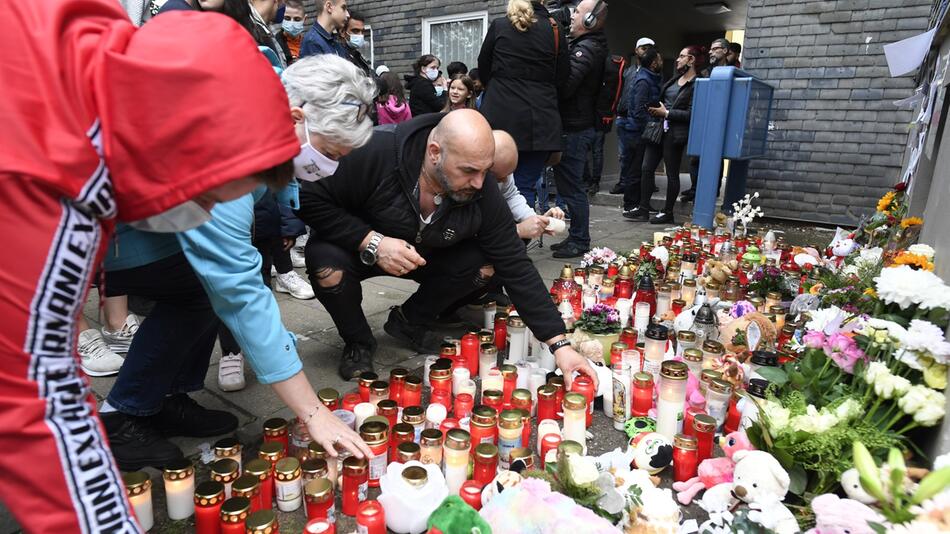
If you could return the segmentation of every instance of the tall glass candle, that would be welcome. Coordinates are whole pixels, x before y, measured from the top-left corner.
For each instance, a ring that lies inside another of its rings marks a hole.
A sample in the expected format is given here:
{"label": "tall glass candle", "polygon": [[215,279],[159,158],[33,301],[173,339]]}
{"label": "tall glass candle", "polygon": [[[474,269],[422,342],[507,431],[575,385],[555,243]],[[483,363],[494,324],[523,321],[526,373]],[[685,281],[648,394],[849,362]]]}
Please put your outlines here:
{"label": "tall glass candle", "polygon": [[452,371],[450,367],[437,364],[430,367],[429,379],[430,385],[433,393],[440,391],[447,400],[451,403],[452,387]]}
{"label": "tall glass candle", "polygon": [[643,371],[652,374],[656,383],[659,379],[661,368],[665,355],[668,338],[668,329],[664,326],[660,324],[651,324],[646,331],[646,339],[644,349]]}
{"label": "tall glass candle", "polygon": [[507,328],[508,338],[508,353],[505,362],[516,365],[522,363],[527,356],[524,351],[526,344],[526,329],[525,324],[521,318],[513,315],[508,318]]}
{"label": "tall glass candle", "polygon": [[723,344],[718,341],[707,339],[702,343],[703,357],[703,369],[709,369],[715,366],[717,360],[723,356],[725,352]]}
{"label": "tall glass candle", "polygon": [[590,427],[592,423],[593,409],[593,405],[596,394],[594,383],[592,379],[585,375],[579,375],[574,380],[571,387],[572,392],[581,393],[585,398],[587,411],[585,421],[586,427]]}
{"label": "tall glass candle", "polygon": [[699,462],[698,458],[697,443],[697,438],[693,436],[689,436],[682,434],[678,434],[674,436],[673,445],[673,478],[674,482],[684,482],[696,476]]}
{"label": "tall glass candle", "polygon": [[[677,348],[676,346],[676,356],[682,356],[687,349],[691,349],[696,347],[696,337],[695,333],[689,330],[681,330],[676,333]],[[701,350],[700,355],[701,357]]]}
{"label": "tall glass candle", "polygon": [[206,481],[197,485],[194,497],[195,521],[195,534],[218,534],[220,531],[220,511],[225,498],[223,485],[217,482],[211,481]]}
{"label": "tall glass candle", "polygon": [[448,415],[448,410],[446,405],[437,403],[435,403],[429,405],[426,410],[426,428],[438,428]]}
{"label": "tall glass candle", "polygon": [[683,281],[681,289],[681,298],[685,303],[685,307],[692,307],[695,301],[696,291],[696,285],[695,280],[691,279],[687,279]]}
{"label": "tall glass candle", "polygon": [[495,316],[495,320],[493,332],[495,345],[498,351],[504,351],[507,346],[507,326],[508,314],[504,312],[497,312]]}
{"label": "tall glass candle", "polygon": [[180,520],[191,516],[194,512],[195,473],[193,464],[185,459],[170,461],[164,468],[163,475],[166,498],[166,505],[169,518],[173,520]]}
{"label": "tall glass candle", "polygon": [[509,465],[511,450],[522,447],[522,439],[523,423],[521,414],[519,410],[510,409],[502,411],[499,417],[499,433],[498,442],[499,464],[502,469],[508,469]]}
{"label": "tall glass candle", "polygon": [[585,422],[587,410],[587,399],[581,393],[572,393],[565,394],[563,402],[564,425],[563,432],[563,439],[573,441],[579,443],[586,448],[586,427]]}
{"label": "tall glass candle", "polygon": [[703,354],[700,349],[690,348],[684,351],[682,355],[683,360],[687,365],[690,371],[698,378],[702,372],[703,368]]}
{"label": "tall glass candle", "polygon": [[267,461],[259,458],[255,458],[247,462],[245,469],[245,474],[256,476],[260,482],[261,503],[264,509],[270,509],[273,505],[274,489],[273,466]]}
{"label": "tall glass candle", "polygon": [[398,423],[391,428],[389,442],[389,452],[390,458],[395,458],[397,449],[400,444],[415,442],[415,430],[413,426],[407,423]]}
{"label": "tall glass candle", "polygon": [[398,407],[405,406],[402,401],[402,397],[405,381],[408,376],[409,372],[406,368],[395,368],[390,371],[390,399],[396,401]]}
{"label": "tall glass candle", "polygon": [[454,416],[460,420],[460,421],[469,417],[474,406],[474,396],[468,393],[463,393],[456,396],[453,409]]}
{"label": "tall glass candle", "polygon": [[506,364],[499,367],[503,378],[503,406],[509,406],[511,401],[511,396],[514,390],[517,386],[518,375],[517,366]]}
{"label": "tall glass candle", "polygon": [[313,480],[319,478],[326,478],[329,473],[327,461],[323,459],[315,458],[308,458],[305,460],[301,461],[302,481],[304,485]]}
{"label": "tall glass candle", "polygon": [[246,529],[246,521],[250,513],[250,500],[245,497],[233,497],[225,500],[221,508],[220,517],[220,530],[221,534],[244,534]]}
{"label": "tall glass candle", "polygon": [[489,484],[495,477],[497,473],[499,461],[499,450],[495,445],[488,443],[484,443],[479,445],[475,448],[473,474],[473,479],[484,485]]}
{"label": "tall glass candle", "polygon": [[659,317],[663,316],[666,312],[670,310],[672,298],[671,297],[671,289],[669,285],[662,285],[657,288],[656,299],[656,316]]}
{"label": "tall glass candle", "polygon": [[650,314],[651,306],[649,302],[637,302],[634,306],[635,313],[634,314],[634,327],[638,334],[638,336],[643,334],[649,325],[651,316]]}
{"label": "tall glass candle", "polygon": [[480,346],[479,361],[479,376],[484,385],[491,369],[497,367],[498,349],[492,344],[485,343]]}
{"label": "tall glass candle", "polygon": [[376,415],[380,415],[386,418],[391,429],[393,425],[399,422],[399,407],[393,399],[382,399],[376,406]]}
{"label": "tall glass candle", "polygon": [[555,388],[549,385],[543,385],[537,389],[537,421],[552,420],[556,419],[556,393]]}
{"label": "tall glass candle", "polygon": [[720,379],[713,379],[707,387],[705,411],[716,420],[717,428],[721,427],[725,421],[730,400],[732,396],[732,384],[726,380]]}
{"label": "tall glass candle", "polygon": [[288,453],[289,436],[288,438],[289,429],[287,420],[280,418],[272,418],[265,421],[263,425],[264,442],[276,442],[282,444],[284,456]]}
{"label": "tall glass candle", "polygon": [[412,425],[414,430],[414,441],[419,441],[419,438],[423,430],[425,430],[425,412],[421,406],[411,406],[404,409],[402,418],[404,423]]}
{"label": "tall glass candle", "polygon": [[497,444],[498,433],[497,422],[497,410],[489,406],[481,405],[474,408],[470,421],[470,440],[473,448],[482,443],[486,443]]}
{"label": "tall glass candle", "polygon": [[686,364],[676,361],[667,361],[662,364],[657,411],[656,431],[666,436],[671,442],[675,434],[680,433],[685,400],[688,371]]}
{"label": "tall glass candle", "polygon": [[239,472],[238,468],[238,464],[235,460],[229,459],[223,459],[215,461],[211,465],[211,479],[215,481],[220,482],[224,485],[226,498],[231,498],[231,485],[238,476]]}
{"label": "tall glass candle", "polygon": [[626,422],[631,417],[631,370],[630,366],[622,361],[612,364],[613,392],[612,415],[614,428],[618,430],[623,430]]}
{"label": "tall glass candle", "polygon": [[447,433],[443,451],[444,464],[443,469],[447,487],[450,495],[458,495],[461,486],[467,478],[469,456],[471,445],[470,433],[461,429],[452,429]]}
{"label": "tall glass candle", "polygon": [[555,418],[559,420],[563,418],[562,408],[564,395],[566,392],[563,376],[556,376],[549,378],[548,383],[547,384],[555,388],[555,405],[557,409]]}
{"label": "tall glass candle", "polygon": [[291,512],[297,510],[302,504],[302,488],[301,471],[299,461],[295,457],[280,459],[275,466],[275,492],[278,509],[284,512]]}
{"label": "tall glass candle", "polygon": [[338,409],[340,406],[340,393],[334,388],[324,388],[317,391],[318,400],[332,411]]}
{"label": "tall glass candle", "polygon": [[470,379],[471,375],[468,368],[463,367],[453,369],[452,374],[452,389],[456,396],[464,384]]}
{"label": "tall glass candle", "polygon": [[489,301],[483,304],[483,328],[487,330],[493,329],[494,325],[494,321],[497,310],[497,305],[495,301]]}
{"label": "tall glass candle", "polygon": [[363,372],[358,379],[358,388],[362,402],[369,402],[370,398],[370,392],[371,384],[379,379],[378,375],[376,373],[368,372]]}
{"label": "tall glass candle", "polygon": [[355,456],[350,456],[343,461],[342,500],[342,513],[349,516],[355,516],[360,503],[366,500],[368,488],[368,461],[364,458],[358,458]]}
{"label": "tall glass candle", "polygon": [[421,378],[414,376],[409,376],[405,378],[402,388],[400,407],[417,406],[421,404],[421,395],[423,382]]}
{"label": "tall glass candle", "polygon": [[368,421],[361,426],[359,431],[360,436],[373,453],[373,457],[369,458],[369,468],[368,483],[370,487],[378,487],[380,478],[385,475],[386,468],[388,464],[388,457],[389,441],[388,428],[384,424]]}
{"label": "tall glass candle", "polygon": [[421,461],[421,448],[419,444],[412,442],[406,442],[398,445],[397,448],[396,453],[392,461],[405,464],[411,461]]}
{"label": "tall glass candle", "polygon": [[438,429],[427,429],[422,432],[420,442],[420,454],[421,452],[420,462],[425,465],[431,464],[440,466],[443,454],[443,433]]}
{"label": "tall glass candle", "polygon": [[639,417],[646,416],[653,406],[654,378],[650,373],[640,372],[633,375],[633,383],[631,413],[632,416]]}
{"label": "tall glass candle", "polygon": [[143,531],[151,529],[154,524],[153,506],[151,489],[152,483],[148,474],[142,470],[123,474],[123,480],[129,501],[132,506],[136,518]]}
{"label": "tall glass candle", "polygon": [[693,434],[697,440],[698,461],[701,462],[704,460],[712,457],[716,424],[716,420],[710,416],[705,414],[697,414],[693,419]]}
{"label": "tall glass candle", "polygon": [[477,376],[479,365],[479,346],[478,333],[475,331],[470,331],[463,336],[461,340],[461,358],[470,376]]}
{"label": "tall glass candle", "polygon": [[370,385],[370,398],[369,402],[377,406],[380,401],[389,399],[389,384],[387,381],[377,380]]}

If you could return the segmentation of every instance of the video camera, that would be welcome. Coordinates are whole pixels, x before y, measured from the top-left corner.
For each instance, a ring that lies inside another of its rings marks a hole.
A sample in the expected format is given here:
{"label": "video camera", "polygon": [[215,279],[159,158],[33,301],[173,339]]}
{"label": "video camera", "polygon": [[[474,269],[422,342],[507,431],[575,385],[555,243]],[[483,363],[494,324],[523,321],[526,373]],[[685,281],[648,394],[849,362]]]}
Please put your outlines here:
{"label": "video camera", "polygon": [[[553,0],[549,5],[548,11],[550,15],[563,29],[567,33],[570,29],[572,14],[580,0]],[[598,0],[591,12],[585,17],[584,25],[591,28],[595,25],[597,18],[609,2],[606,0]]]}

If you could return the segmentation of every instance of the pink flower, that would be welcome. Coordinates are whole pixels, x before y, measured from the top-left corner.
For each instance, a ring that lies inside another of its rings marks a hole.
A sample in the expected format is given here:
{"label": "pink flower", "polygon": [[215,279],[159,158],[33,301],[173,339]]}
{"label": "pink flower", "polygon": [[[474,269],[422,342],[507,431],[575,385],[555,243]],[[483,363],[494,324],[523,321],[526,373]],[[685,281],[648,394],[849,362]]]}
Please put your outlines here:
{"label": "pink flower", "polygon": [[866,357],[862,350],[855,345],[846,350],[839,352],[835,352],[830,355],[831,359],[845,372],[849,374],[853,374],[855,364],[860,360],[866,360]]}
{"label": "pink flower", "polygon": [[826,338],[824,334],[820,331],[808,331],[803,337],[803,342],[808,348],[815,349],[819,349],[823,348],[826,342]]}
{"label": "pink flower", "polygon": [[827,338],[827,346],[824,348],[827,355],[831,356],[830,352],[845,352],[855,345],[854,341],[849,337],[840,333],[835,333]]}

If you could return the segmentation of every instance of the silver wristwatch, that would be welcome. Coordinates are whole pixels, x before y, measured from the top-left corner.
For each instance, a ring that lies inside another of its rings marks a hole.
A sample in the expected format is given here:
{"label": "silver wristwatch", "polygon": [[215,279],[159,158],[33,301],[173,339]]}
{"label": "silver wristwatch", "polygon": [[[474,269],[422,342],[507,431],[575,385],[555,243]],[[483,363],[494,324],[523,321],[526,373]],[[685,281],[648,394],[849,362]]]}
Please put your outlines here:
{"label": "silver wristwatch", "polygon": [[376,264],[378,257],[378,247],[384,236],[378,232],[374,232],[367,246],[360,254],[361,261],[366,265],[371,266]]}

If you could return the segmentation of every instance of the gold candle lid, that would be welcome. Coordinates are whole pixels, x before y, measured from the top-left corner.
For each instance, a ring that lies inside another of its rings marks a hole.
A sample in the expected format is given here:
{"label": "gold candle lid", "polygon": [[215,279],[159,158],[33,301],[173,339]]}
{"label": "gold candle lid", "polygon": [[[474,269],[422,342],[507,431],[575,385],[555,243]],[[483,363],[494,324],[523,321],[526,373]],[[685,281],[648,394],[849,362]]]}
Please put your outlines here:
{"label": "gold candle lid", "polygon": [[328,464],[326,460],[322,458],[309,458],[301,462],[301,470],[303,475],[311,479],[323,477],[326,477],[328,472]]}
{"label": "gold candle lid", "polygon": [[266,460],[272,463],[276,463],[281,458],[285,456],[283,444],[279,442],[263,442],[259,449],[259,458]]}
{"label": "gold candle lid", "polygon": [[226,523],[240,523],[246,521],[249,514],[251,503],[249,498],[237,496],[239,497],[232,497],[224,501],[221,510],[221,522]]}
{"label": "gold candle lid", "polygon": [[679,434],[675,434],[673,442],[674,447],[689,450],[693,450],[697,449],[698,445],[698,441],[696,437],[691,435]]}
{"label": "gold candle lid", "polygon": [[137,495],[144,493],[150,489],[152,484],[150,477],[145,471],[135,471],[133,472],[125,473],[122,478],[126,488],[127,495],[131,497]]}
{"label": "gold candle lid", "polygon": [[258,457],[247,462],[244,466],[244,473],[255,475],[260,479],[264,479],[268,477],[271,471],[272,467],[271,463]]}
{"label": "gold candle lid", "polygon": [[507,429],[513,429],[521,427],[523,423],[523,418],[521,410],[511,409],[501,411],[499,419],[499,427]]}
{"label": "gold candle lid", "polygon": [[694,342],[696,339],[696,333],[688,330],[680,330],[677,334],[677,338],[679,341],[690,342]]}
{"label": "gold candle lid", "polygon": [[693,425],[694,429],[698,432],[706,433],[710,433],[714,432],[717,426],[717,422],[715,418],[706,414],[697,414],[694,416]]}
{"label": "gold candle lid", "polygon": [[480,344],[480,349],[485,345],[493,346],[494,335],[492,331],[482,330],[478,336],[478,340]]}
{"label": "gold candle lid", "polygon": [[440,429],[432,428],[421,431],[420,442],[422,446],[433,447],[442,445],[443,439],[443,434]]}
{"label": "gold candle lid", "polygon": [[399,380],[403,380],[408,377],[409,373],[408,369],[399,367],[391,370],[390,373],[390,381]]}
{"label": "gold candle lid", "polygon": [[350,456],[343,461],[343,468],[344,474],[356,475],[360,475],[368,470],[368,462],[366,458],[359,458],[355,456]]}
{"label": "gold candle lid", "polygon": [[415,430],[412,424],[404,423],[398,423],[392,427],[392,433],[393,437],[397,436],[403,438],[412,437],[414,438],[415,434]]}
{"label": "gold candle lid", "polygon": [[514,316],[509,316],[507,320],[507,324],[509,328],[525,328],[526,325],[521,317],[517,315],[512,315]]}
{"label": "gold candle lid", "polygon": [[304,494],[307,502],[317,504],[325,502],[333,498],[333,486],[329,479],[322,477],[309,481],[304,487]]}
{"label": "gold candle lid", "polygon": [[489,460],[497,458],[499,452],[497,446],[491,443],[483,443],[476,446],[475,450],[475,454],[477,458],[487,459]]}
{"label": "gold candle lid", "polygon": [[163,470],[163,476],[165,479],[170,481],[186,479],[194,475],[195,470],[192,462],[186,459],[180,459],[176,460],[173,460],[166,465]]}
{"label": "gold candle lid", "polygon": [[456,429],[452,429],[447,432],[446,439],[444,444],[446,448],[462,451],[467,451],[470,447],[470,435],[468,431],[457,428]]}
{"label": "gold candle lid", "polygon": [[382,395],[389,393],[389,382],[381,380],[377,380],[372,383],[370,387],[371,394]]}
{"label": "gold candle lid", "polygon": [[232,495],[250,497],[256,494],[260,491],[261,482],[259,478],[252,474],[247,473],[237,478],[232,485]]}
{"label": "gold candle lid", "polygon": [[564,395],[563,402],[563,406],[565,409],[576,410],[581,410],[586,408],[586,398],[580,393],[571,392]]}
{"label": "gold candle lid", "polygon": [[523,402],[525,401],[530,403],[532,399],[531,392],[527,389],[514,389],[512,395],[512,400],[518,400]]}
{"label": "gold candle lid", "polygon": [[263,430],[265,435],[270,436],[275,436],[287,432],[288,428],[288,421],[282,418],[273,418],[266,420],[263,424]]}
{"label": "gold candle lid", "polygon": [[708,385],[709,390],[728,395],[731,394],[732,389],[732,385],[731,383],[720,378],[715,378],[710,381]]}
{"label": "gold candle lid", "polygon": [[375,415],[368,417],[364,420],[364,424],[372,422],[373,423],[379,423],[385,426],[388,431],[389,425],[389,420],[386,416],[378,415]]}
{"label": "gold candle lid", "polygon": [[480,352],[487,354],[497,354],[497,348],[494,344],[486,342],[480,346]]}
{"label": "gold candle lid", "polygon": [[442,380],[451,379],[452,371],[450,367],[437,367],[434,365],[430,367],[429,377],[430,375],[430,382],[433,380]]}
{"label": "gold candle lid", "polygon": [[409,441],[401,443],[397,446],[396,455],[397,456],[396,461],[403,463],[407,463],[413,460],[419,460],[421,457],[421,446],[417,443]]}
{"label": "gold candle lid", "polygon": [[336,389],[327,387],[319,390],[317,394],[319,400],[325,405],[330,405],[338,402],[340,398],[340,393]]}
{"label": "gold candle lid", "polygon": [[677,380],[686,380],[688,376],[688,367],[685,363],[677,361],[666,361],[661,364],[661,376],[668,379]]}
{"label": "gold candle lid", "polygon": [[776,300],[780,301],[782,297],[781,293],[779,292],[771,291],[766,294],[767,299]]}
{"label": "gold candle lid", "polygon": [[378,381],[378,374],[371,372],[362,372],[358,380],[359,386],[369,388],[373,382]]}
{"label": "gold candle lid", "polygon": [[701,382],[709,383],[714,379],[721,378],[722,372],[710,369],[705,369],[701,371],[699,378]]}
{"label": "gold candle lid", "polygon": [[517,376],[517,367],[514,365],[508,364],[504,364],[498,367],[498,368],[501,373],[503,377],[507,378],[511,376]]}
{"label": "gold candle lid", "polygon": [[329,454],[321,444],[313,440],[308,446],[309,456],[312,458],[322,459],[326,460],[329,458]]}
{"label": "gold candle lid", "polygon": [[301,475],[300,464],[299,460],[294,457],[288,457],[278,461],[275,467],[275,476],[277,480],[287,481],[288,480],[293,480]]}
{"label": "gold candle lid", "polygon": [[420,378],[415,376],[408,376],[404,379],[403,390],[406,391],[417,391],[421,390],[424,381]]}
{"label": "gold candle lid", "polygon": [[224,501],[225,489],[222,483],[215,481],[206,481],[198,484],[195,490],[194,501],[197,506],[212,506]]}
{"label": "gold candle lid", "polygon": [[242,447],[240,442],[235,438],[231,437],[227,437],[218,440],[214,444],[214,453],[216,456],[227,457],[233,456],[240,454]]}
{"label": "gold candle lid", "polygon": [[537,392],[538,399],[552,399],[556,396],[556,392],[555,388],[549,385],[545,384],[546,385],[539,386]]}
{"label": "gold candle lid", "polygon": [[402,477],[411,487],[418,488],[425,486],[428,480],[427,472],[425,468],[418,466],[409,466],[402,470]]}
{"label": "gold candle lid", "polygon": [[723,344],[717,341],[713,340],[707,340],[703,342],[702,348],[704,352],[708,352],[716,354],[720,354],[724,353],[724,348]]}
{"label": "gold candle lid", "polygon": [[703,353],[700,349],[692,348],[688,348],[683,351],[683,359],[688,362],[701,363],[703,359]]}
{"label": "gold candle lid", "polygon": [[643,388],[647,387],[651,387],[653,384],[653,375],[649,373],[638,372],[633,375],[633,379],[636,386]]}
{"label": "gold candle lid", "polygon": [[237,478],[239,470],[239,465],[235,460],[227,458],[216,460],[211,465],[211,473],[212,479],[227,483],[232,481]]}
{"label": "gold candle lid", "polygon": [[246,520],[245,527],[247,534],[270,534],[278,532],[278,527],[277,518],[273,510],[264,509],[250,514]]}
{"label": "gold candle lid", "polygon": [[374,421],[368,421],[360,425],[360,437],[368,443],[375,443],[381,441],[385,441],[389,433],[389,429],[384,424]]}
{"label": "gold candle lid", "polygon": [[412,406],[404,408],[402,418],[405,423],[413,425],[424,423],[425,419],[425,413],[421,406]]}
{"label": "gold candle lid", "polygon": [[490,389],[482,391],[482,395],[483,403],[485,399],[492,399],[500,402],[503,397],[503,391],[499,390]]}
{"label": "gold candle lid", "polygon": [[377,404],[377,415],[385,415],[391,413],[398,413],[398,405],[396,401],[391,399],[382,399]]}

